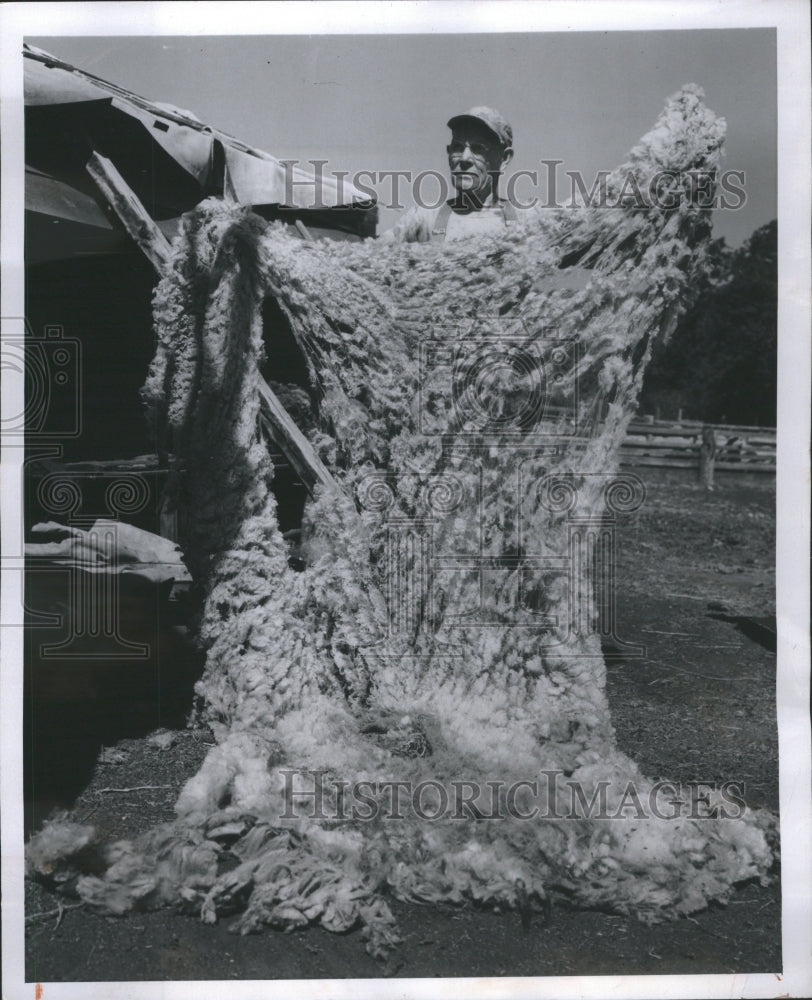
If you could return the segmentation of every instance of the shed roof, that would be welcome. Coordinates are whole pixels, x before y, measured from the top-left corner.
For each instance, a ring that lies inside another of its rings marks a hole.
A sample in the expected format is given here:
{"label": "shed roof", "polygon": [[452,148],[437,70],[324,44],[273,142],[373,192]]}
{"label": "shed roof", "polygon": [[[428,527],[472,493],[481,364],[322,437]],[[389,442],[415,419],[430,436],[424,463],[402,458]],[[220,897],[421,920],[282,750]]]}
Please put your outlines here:
{"label": "shed roof", "polygon": [[26,122],[26,251],[28,261],[59,258],[67,255],[121,251],[131,247],[115,217],[111,215],[85,168],[91,153],[98,152],[110,159],[160,227],[171,236],[181,215],[206,197],[227,193],[242,204],[252,205],[263,216],[291,221],[299,217],[311,228],[333,235],[369,236],[375,233],[378,212],[374,201],[347,182],[340,185],[326,172],[317,183],[313,173],[282,161],[200,121],[192,112],[146,99],[73,66],[40,49],[24,45],[24,91]]}

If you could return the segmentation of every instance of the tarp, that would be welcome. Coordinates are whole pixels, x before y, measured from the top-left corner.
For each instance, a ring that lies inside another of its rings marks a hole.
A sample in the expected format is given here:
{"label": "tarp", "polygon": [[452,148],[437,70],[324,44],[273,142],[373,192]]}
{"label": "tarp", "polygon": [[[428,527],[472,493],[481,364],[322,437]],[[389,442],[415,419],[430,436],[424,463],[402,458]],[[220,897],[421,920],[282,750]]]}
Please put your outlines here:
{"label": "tarp", "polygon": [[[175,232],[178,217],[208,196],[228,193],[241,204],[252,206],[267,218],[301,219],[310,227],[361,236],[374,235],[377,216],[375,202],[350,184],[339,185],[328,173],[319,179],[317,200],[313,173],[287,165],[263,150],[255,149],[197,119],[192,112],[147,100],[72,66],[43,51],[26,45],[24,49],[24,86],[26,117],[26,163],[27,259],[31,262],[74,254],[133,249],[115,218],[111,216],[84,167],[94,150],[111,159],[128,184],[162,228]],[[55,231],[54,219],[61,227],[58,240]]]}

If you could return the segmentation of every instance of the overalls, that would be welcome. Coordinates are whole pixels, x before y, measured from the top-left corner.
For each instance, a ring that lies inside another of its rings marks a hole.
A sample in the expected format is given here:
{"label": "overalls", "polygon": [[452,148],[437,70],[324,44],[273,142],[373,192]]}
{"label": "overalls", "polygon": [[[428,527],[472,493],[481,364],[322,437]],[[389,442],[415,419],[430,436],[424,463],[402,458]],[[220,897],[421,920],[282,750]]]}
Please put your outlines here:
{"label": "overalls", "polygon": [[[441,242],[445,240],[448,222],[453,210],[451,203],[445,202],[438,211],[431,233],[431,242]],[[500,201],[499,206],[502,212],[503,218],[506,226],[516,225],[517,221],[517,216],[515,208],[509,201]]]}

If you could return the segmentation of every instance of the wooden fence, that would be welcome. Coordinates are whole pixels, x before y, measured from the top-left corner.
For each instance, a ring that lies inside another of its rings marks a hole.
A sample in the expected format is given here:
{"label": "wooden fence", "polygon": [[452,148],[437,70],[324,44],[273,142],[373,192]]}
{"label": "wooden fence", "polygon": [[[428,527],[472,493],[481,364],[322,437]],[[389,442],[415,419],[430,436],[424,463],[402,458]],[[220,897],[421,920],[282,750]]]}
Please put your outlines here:
{"label": "wooden fence", "polygon": [[776,470],[776,430],[772,428],[705,424],[701,422],[685,420],[671,421],[656,420],[651,417],[639,417],[630,424],[627,435],[621,448],[621,464],[628,466],[648,466],[699,470],[704,428],[711,427],[715,444],[714,466],[717,471],[774,474]]}
{"label": "wooden fence", "polygon": [[[642,417],[631,423],[620,452],[621,464],[627,467],[655,467],[691,470],[711,486],[714,471],[765,474],[774,474],[776,469],[776,431],[769,428],[715,425],[704,436],[704,462],[703,466],[703,432],[710,425],[688,420],[665,421]],[[173,517],[168,513],[162,499],[167,471],[156,455],[144,455],[136,458],[63,464],[49,460],[32,462],[27,471],[31,477],[28,515],[36,520],[60,518],[48,505],[38,509],[39,499],[50,496],[48,483],[70,479],[76,488],[78,507],[83,514],[103,517],[118,516],[104,505],[115,492],[110,489],[117,485],[143,495],[138,511],[131,509],[129,520],[145,522],[142,526],[171,538],[177,537]],[[274,464],[281,473],[285,471],[290,488],[306,490],[306,483],[296,467],[289,462],[279,448],[273,448]]]}

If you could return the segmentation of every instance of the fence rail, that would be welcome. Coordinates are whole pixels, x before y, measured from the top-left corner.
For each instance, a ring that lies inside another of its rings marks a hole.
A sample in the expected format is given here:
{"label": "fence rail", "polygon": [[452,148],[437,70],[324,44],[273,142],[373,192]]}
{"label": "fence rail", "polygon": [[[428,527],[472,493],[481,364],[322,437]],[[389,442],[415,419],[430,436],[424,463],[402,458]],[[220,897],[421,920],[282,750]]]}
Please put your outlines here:
{"label": "fence rail", "polygon": [[774,474],[776,470],[776,430],[771,428],[728,425],[711,425],[696,421],[663,421],[650,418],[638,418],[630,424],[620,452],[621,464],[629,466],[653,466],[677,468],[699,468],[703,450],[703,430],[708,426],[712,431],[712,447],[708,439],[705,444],[705,458],[710,457],[716,470]]}
{"label": "fence rail", "polygon": [[[709,426],[713,434],[712,465],[717,470],[748,473],[774,474],[776,470],[776,430],[771,428],[725,425],[707,425],[697,421],[665,421],[639,417],[631,423],[620,450],[621,464],[625,466],[641,466],[700,470],[704,429]],[[36,479],[55,471],[78,476],[89,481],[108,478],[112,473],[149,475],[161,478],[168,472],[165,464],[160,462],[157,455],[143,455],[135,458],[63,463],[48,461],[33,463],[29,470]],[[281,452],[274,447],[273,459],[276,469],[289,469],[289,464]]]}

